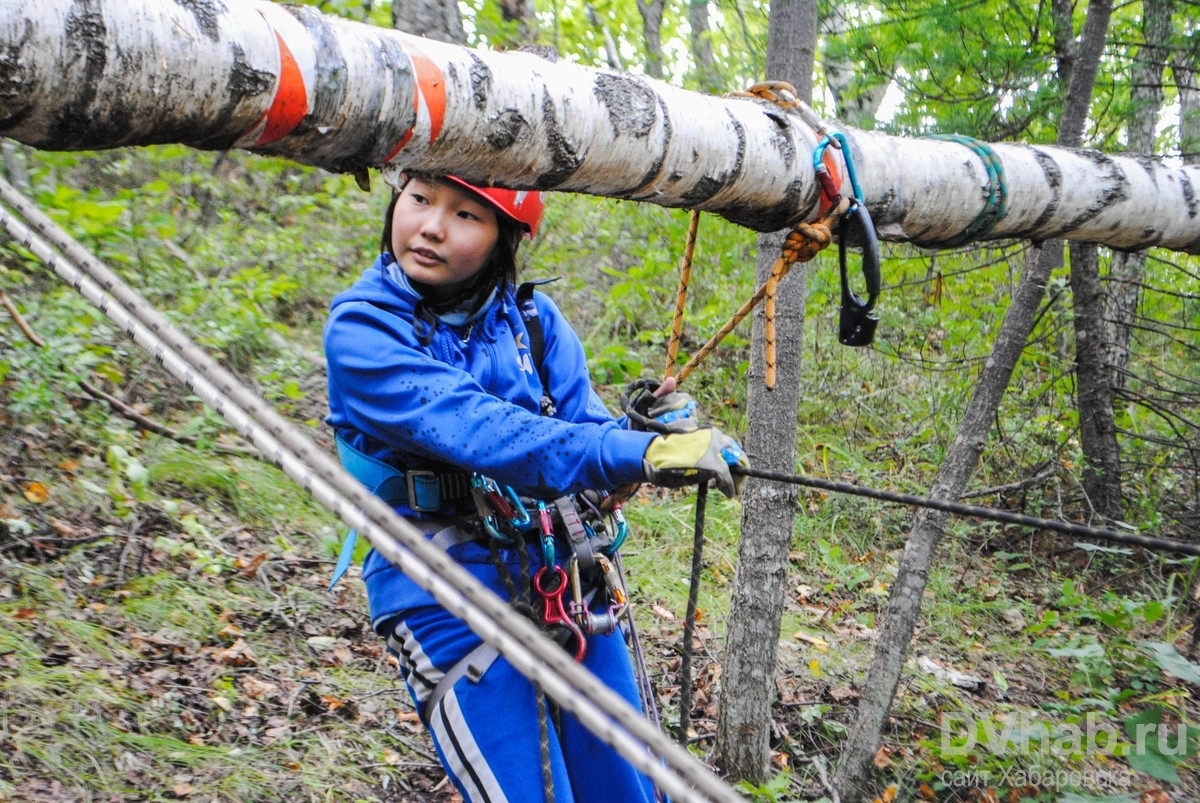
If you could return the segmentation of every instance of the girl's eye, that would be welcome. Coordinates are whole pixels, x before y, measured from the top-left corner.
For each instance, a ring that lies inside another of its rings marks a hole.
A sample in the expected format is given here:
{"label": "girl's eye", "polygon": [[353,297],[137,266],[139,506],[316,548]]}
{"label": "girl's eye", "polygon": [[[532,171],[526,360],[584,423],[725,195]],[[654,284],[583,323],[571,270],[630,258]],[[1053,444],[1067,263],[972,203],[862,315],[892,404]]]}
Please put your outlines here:
{"label": "girl's eye", "polygon": [[473,213],[469,211],[465,210],[460,210],[458,214],[460,217],[469,220],[480,220],[481,218]]}
{"label": "girl's eye", "polygon": [[410,194],[410,196],[414,203],[421,205],[429,204],[427,198],[423,195],[414,192]]}

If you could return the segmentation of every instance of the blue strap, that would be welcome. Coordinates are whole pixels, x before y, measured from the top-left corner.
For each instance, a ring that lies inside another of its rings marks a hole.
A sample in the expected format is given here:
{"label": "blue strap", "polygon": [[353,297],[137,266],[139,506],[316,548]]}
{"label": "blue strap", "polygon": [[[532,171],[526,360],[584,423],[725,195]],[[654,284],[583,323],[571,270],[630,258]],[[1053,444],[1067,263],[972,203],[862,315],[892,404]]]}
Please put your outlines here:
{"label": "blue strap", "polygon": [[[391,465],[370,456],[349,445],[339,434],[335,439],[339,458],[343,467],[370,491],[392,505],[409,504],[408,485],[405,474]],[[417,498],[416,508],[436,510],[440,502],[440,490],[438,478],[431,473],[419,474],[414,472],[413,483],[414,494]],[[332,590],[348,569],[353,558],[357,539],[357,531],[351,529],[343,541],[328,590]]]}
{"label": "blue strap", "polygon": [[343,540],[334,572],[329,585],[327,591],[331,592],[348,569],[352,561],[357,539],[357,531],[351,529]]}

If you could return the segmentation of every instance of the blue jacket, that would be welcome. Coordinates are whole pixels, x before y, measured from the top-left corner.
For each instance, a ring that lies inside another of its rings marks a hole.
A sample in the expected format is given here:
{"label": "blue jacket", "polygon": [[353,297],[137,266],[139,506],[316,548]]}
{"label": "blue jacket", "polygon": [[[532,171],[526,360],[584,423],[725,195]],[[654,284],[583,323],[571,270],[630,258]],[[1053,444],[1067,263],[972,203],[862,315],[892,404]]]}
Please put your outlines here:
{"label": "blue jacket", "polygon": [[[350,289],[334,298],[325,331],[331,427],[352,447],[404,470],[450,465],[465,471],[481,473],[528,496],[549,499],[586,489],[608,489],[644,479],[642,458],[654,434],[627,430],[611,416],[591,386],[583,346],[552,301],[542,294],[534,294],[545,338],[544,364],[557,410],[553,418],[539,415],[542,385],[529,350],[529,337],[511,290],[487,303],[474,318],[458,327],[437,319],[429,345],[423,345],[414,324],[414,309],[420,298],[394,262],[385,254]],[[372,551],[362,569],[374,620],[423,604],[433,604],[433,599]],[[396,508],[401,515],[414,517],[410,509]]]}

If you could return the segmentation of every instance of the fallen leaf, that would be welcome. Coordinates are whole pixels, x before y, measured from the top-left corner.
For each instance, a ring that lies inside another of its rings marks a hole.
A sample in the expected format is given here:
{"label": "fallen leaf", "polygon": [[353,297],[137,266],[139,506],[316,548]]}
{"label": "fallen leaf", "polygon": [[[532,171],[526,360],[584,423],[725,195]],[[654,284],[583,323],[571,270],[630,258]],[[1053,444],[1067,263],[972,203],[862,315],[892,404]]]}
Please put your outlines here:
{"label": "fallen leaf", "polygon": [[262,680],[252,675],[247,675],[241,679],[242,690],[250,697],[254,699],[262,700],[279,692],[279,688],[276,684]]}
{"label": "fallen leaf", "polygon": [[78,469],[79,465],[77,460],[70,458],[68,458],[61,461],[58,466],[60,470],[70,473],[74,472]]}
{"label": "fallen leaf", "polygon": [[856,691],[849,687],[839,687],[829,689],[826,693],[835,703],[846,703],[858,699],[860,695]]}
{"label": "fallen leaf", "polygon": [[674,621],[675,617],[673,613],[664,606],[658,603],[653,603],[651,606],[652,611],[660,618],[669,621]]}
{"label": "fallen leaf", "polygon": [[[891,757],[894,751],[891,747],[884,745],[878,749],[873,758],[873,764],[878,769],[886,769],[892,762]],[[889,786],[889,790],[885,790],[884,796],[885,800],[894,800],[896,792],[892,790],[889,798],[887,792],[893,788]]]}
{"label": "fallen leaf", "polygon": [[354,655],[352,651],[349,647],[338,647],[329,653],[328,663],[338,665],[348,665],[354,661]]}
{"label": "fallen leaf", "polygon": [[252,576],[256,574],[260,566],[268,559],[268,552],[263,552],[248,559],[240,557],[235,560],[235,566],[247,576]]}
{"label": "fallen leaf", "polygon": [[323,636],[313,636],[306,639],[306,643],[311,647],[318,650],[322,650],[327,649],[332,646],[336,641],[335,637]]}
{"label": "fallen leaf", "polygon": [[49,496],[49,489],[42,483],[35,481],[31,481],[23,485],[23,493],[26,499],[31,503],[40,504],[46,501]]}
{"label": "fallen leaf", "polygon": [[245,634],[240,629],[233,625],[227,625],[218,632],[217,636],[224,638],[236,639],[240,638]]}
{"label": "fallen leaf", "polygon": [[194,790],[193,785],[185,783],[175,784],[172,790],[173,795],[178,798],[188,797]]}
{"label": "fallen leaf", "polygon": [[57,519],[52,519],[49,523],[53,529],[65,538],[72,538],[77,536],[78,530],[73,526],[67,522]]}
{"label": "fallen leaf", "polygon": [[811,645],[818,650],[822,652],[828,652],[829,648],[829,643],[824,639],[820,637],[810,635],[802,631],[795,633],[794,638],[802,641]]}
{"label": "fallen leaf", "polygon": [[258,661],[257,657],[243,639],[238,638],[228,649],[217,652],[214,657],[220,663],[232,666],[248,666],[257,665]]}

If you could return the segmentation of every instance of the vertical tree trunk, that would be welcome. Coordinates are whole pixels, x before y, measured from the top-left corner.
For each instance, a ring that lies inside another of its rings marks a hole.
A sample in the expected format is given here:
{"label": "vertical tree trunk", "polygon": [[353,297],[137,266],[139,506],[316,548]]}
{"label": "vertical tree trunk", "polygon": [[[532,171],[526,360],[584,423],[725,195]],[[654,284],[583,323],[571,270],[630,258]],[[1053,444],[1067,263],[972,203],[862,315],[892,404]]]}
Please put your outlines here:
{"label": "vertical tree trunk", "polygon": [[[722,687],[717,730],[717,763],[732,779],[763,783],[769,771],[771,720],[770,715],[783,604],[788,585],[788,560],[798,500],[793,487],[751,479],[745,488],[742,527],[723,661]],[[764,322],[761,311],[755,313],[748,387],[748,427],[744,441],[752,466],[790,474],[795,471],[795,434],[800,388],[800,369],[806,290],[804,266],[800,263],[779,284],[776,305],[776,348],[779,356],[775,389],[765,388]],[[791,82],[801,97],[810,100],[817,27],[817,0],[775,0],[771,4],[768,39],[767,78]],[[765,282],[782,247],[785,231],[759,237],[756,270],[757,283]]]}
{"label": "vertical tree trunk", "polygon": [[594,6],[590,3],[585,6],[585,11],[590,24],[601,31],[604,43],[607,64],[612,69],[620,71],[624,69],[623,63],[609,27],[599,15]]}
{"label": "vertical tree trunk", "polygon": [[1180,108],[1180,147],[1183,161],[1185,165],[1200,164],[1200,78],[1197,74],[1197,60],[1200,56],[1189,52],[1180,55],[1172,61],[1172,67],[1178,92]]}
{"label": "vertical tree trunk", "polygon": [[455,44],[465,44],[467,39],[459,8],[455,0],[393,0],[392,7],[393,27],[405,32]]}
{"label": "vertical tree trunk", "polygon": [[[1089,349],[1081,349],[1077,333],[1079,411],[1086,459],[1084,485],[1097,511],[1112,517],[1120,514],[1119,454],[1114,421],[1115,405],[1125,387],[1130,357],[1130,346],[1145,266],[1145,251],[1133,252],[1114,252],[1102,298],[1101,324],[1087,327],[1100,334],[1101,364],[1091,367],[1102,373],[1093,378],[1084,371]],[[1145,0],[1143,4],[1142,39],[1132,70],[1131,109],[1127,124],[1129,151],[1141,154],[1152,154],[1155,150],[1155,130],[1163,100],[1162,78],[1169,51],[1165,46],[1171,32],[1173,0]],[[1074,266],[1072,276],[1078,328],[1080,311],[1078,301],[1085,287],[1075,287]],[[1094,384],[1107,380],[1106,399],[1092,396]]]}
{"label": "vertical tree trunk", "polygon": [[696,72],[700,90],[709,93],[715,93],[722,89],[722,81],[714,59],[710,37],[709,14],[709,0],[688,0],[688,19],[692,52],[696,62]]}
{"label": "vertical tree trunk", "polygon": [[643,20],[643,35],[645,40],[646,54],[646,74],[655,79],[663,79],[663,56],[661,36],[661,26],[665,10],[666,0],[637,0],[637,6]]}
{"label": "vertical tree trunk", "polygon": [[[1163,100],[1162,84],[1164,68],[1169,54],[1165,45],[1170,35],[1174,0],[1143,0],[1142,41],[1132,68],[1131,110],[1127,124],[1129,151],[1148,155],[1155,152],[1155,128]],[[1133,323],[1136,313],[1145,263],[1145,251],[1133,252],[1114,252],[1111,263],[1108,284],[1105,294],[1105,357],[1115,397],[1125,388]],[[1184,105],[1182,87],[1180,93],[1181,112]]]}
{"label": "vertical tree trunk", "polygon": [[0,153],[2,157],[3,170],[10,183],[22,192],[27,192],[30,187],[30,183],[23,156],[16,144],[10,139],[0,139]]}
{"label": "vertical tree trunk", "polygon": [[[836,60],[827,48],[823,62],[827,84],[834,100],[837,119],[852,127],[870,130],[875,128],[875,116],[881,104],[888,87],[886,83],[852,89],[852,84],[858,73],[854,64],[848,60]],[[846,33],[850,26],[842,7],[835,5],[823,20],[821,26],[828,42]]]}
{"label": "vertical tree trunk", "polygon": [[1121,467],[1113,415],[1113,393],[1110,381],[1111,373],[1106,359],[1103,293],[1100,280],[1098,250],[1095,244],[1071,242],[1069,248],[1071,269],[1070,276],[1074,315],[1076,391],[1081,446],[1084,458],[1081,482],[1093,512],[1110,519],[1120,519],[1122,512]]}
{"label": "vertical tree trunk", "polygon": [[[840,758],[834,782],[843,801],[870,800],[870,769],[910,646],[927,581],[948,515],[923,509],[916,515],[891,593],[856,718]],[[1031,331],[1050,273],[1061,262],[1062,242],[1050,241],[1031,251],[996,340],[952,442],[930,490],[930,497],[958,500],[975,469],[1000,402]],[[1079,147],[1112,9],[1111,0],[1094,0],[1089,6],[1080,46],[1073,68],[1057,142],[1064,147]]]}

